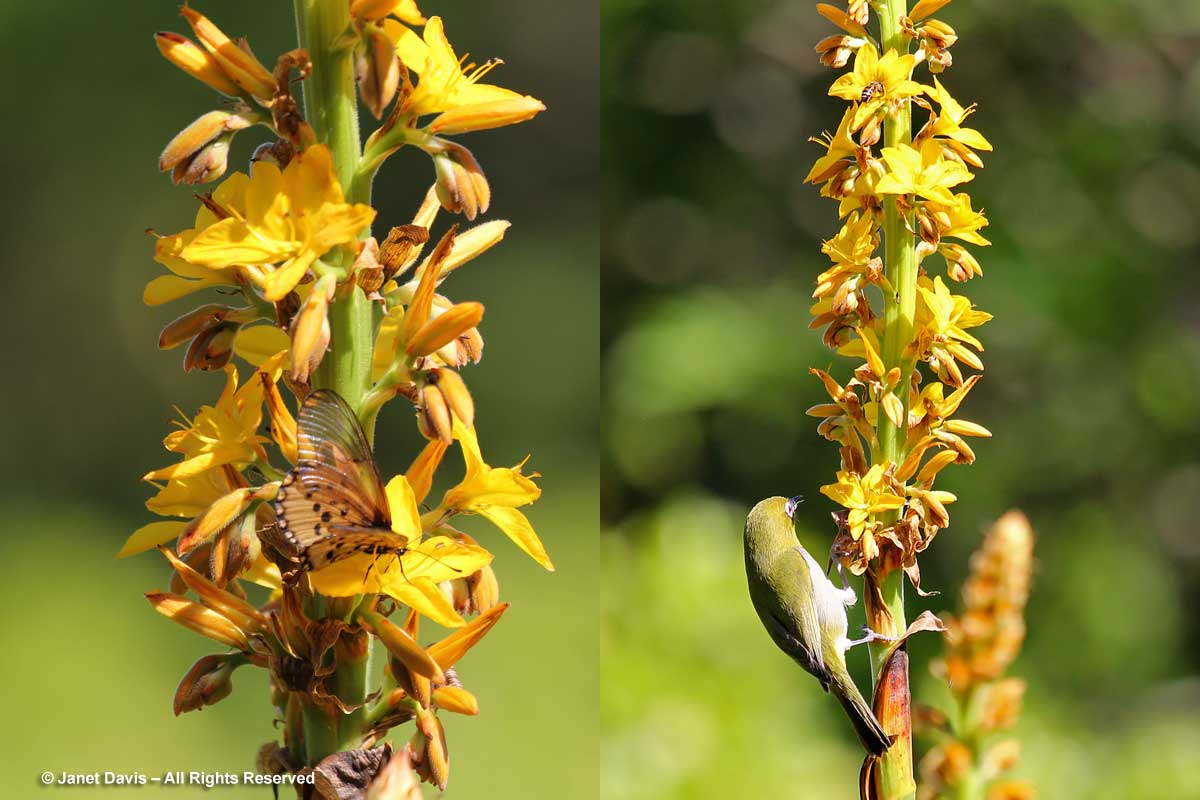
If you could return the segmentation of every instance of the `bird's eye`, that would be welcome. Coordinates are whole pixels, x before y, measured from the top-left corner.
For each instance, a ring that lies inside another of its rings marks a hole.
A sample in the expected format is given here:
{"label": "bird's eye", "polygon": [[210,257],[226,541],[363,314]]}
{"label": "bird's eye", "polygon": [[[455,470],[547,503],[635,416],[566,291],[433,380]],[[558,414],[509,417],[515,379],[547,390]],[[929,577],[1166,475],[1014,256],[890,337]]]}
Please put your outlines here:
{"label": "bird's eye", "polygon": [[802,496],[796,495],[785,502],[785,512],[788,517],[792,518],[798,505],[804,500]]}

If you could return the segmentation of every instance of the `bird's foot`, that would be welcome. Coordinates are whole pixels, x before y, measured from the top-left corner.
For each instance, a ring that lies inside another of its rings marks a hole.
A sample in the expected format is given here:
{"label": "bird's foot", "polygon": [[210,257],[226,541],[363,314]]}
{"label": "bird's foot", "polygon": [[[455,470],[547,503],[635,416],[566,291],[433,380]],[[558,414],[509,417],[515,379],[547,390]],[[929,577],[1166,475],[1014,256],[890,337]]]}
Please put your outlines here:
{"label": "bird's foot", "polygon": [[896,641],[896,637],[892,637],[873,631],[868,627],[864,626],[862,630],[866,634],[863,638],[855,640],[847,640],[846,648],[848,649],[854,646],[871,642],[876,641],[892,642]]}

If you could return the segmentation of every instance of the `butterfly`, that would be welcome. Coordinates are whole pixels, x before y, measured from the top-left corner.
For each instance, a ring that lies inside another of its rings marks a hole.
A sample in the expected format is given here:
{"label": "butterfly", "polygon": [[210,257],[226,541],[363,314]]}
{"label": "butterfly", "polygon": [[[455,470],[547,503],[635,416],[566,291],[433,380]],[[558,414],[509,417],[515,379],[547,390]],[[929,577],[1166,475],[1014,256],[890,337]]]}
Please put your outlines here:
{"label": "butterfly", "polygon": [[402,556],[407,550],[408,540],[391,529],[391,516],[386,493],[370,446],[355,413],[341,396],[332,390],[322,389],[310,393],[302,403],[297,420],[298,457],[295,467],[283,480],[274,504],[279,532],[296,553],[302,570],[313,571],[358,554]]}

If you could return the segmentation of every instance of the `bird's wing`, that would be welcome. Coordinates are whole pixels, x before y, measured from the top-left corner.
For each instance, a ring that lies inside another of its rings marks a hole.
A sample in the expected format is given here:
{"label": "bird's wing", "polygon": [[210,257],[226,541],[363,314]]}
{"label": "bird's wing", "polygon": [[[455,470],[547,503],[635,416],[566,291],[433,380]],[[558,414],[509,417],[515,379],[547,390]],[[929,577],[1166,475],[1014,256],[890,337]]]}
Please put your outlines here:
{"label": "bird's wing", "polygon": [[789,598],[807,598],[805,603],[789,602],[782,610],[786,615],[785,623],[789,629],[799,633],[798,645],[806,651],[807,669],[825,685],[832,679],[824,660],[821,631],[817,608],[818,599],[809,564],[800,549],[790,549],[778,555],[771,571],[779,596]]}

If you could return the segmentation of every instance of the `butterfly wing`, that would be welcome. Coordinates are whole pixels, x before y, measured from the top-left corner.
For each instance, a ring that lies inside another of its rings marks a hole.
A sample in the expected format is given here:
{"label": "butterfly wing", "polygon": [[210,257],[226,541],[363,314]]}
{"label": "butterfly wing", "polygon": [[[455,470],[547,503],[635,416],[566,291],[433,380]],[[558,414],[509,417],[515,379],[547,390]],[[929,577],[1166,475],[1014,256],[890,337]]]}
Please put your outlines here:
{"label": "butterfly wing", "polygon": [[[361,532],[381,536],[390,531],[391,521],[386,495],[370,446],[354,412],[338,394],[330,390],[319,390],[310,394],[301,406],[297,421],[298,458],[295,468],[284,478],[275,503],[280,532],[290,545],[316,568],[317,554],[325,564],[363,550],[344,549],[351,545],[329,541],[331,536],[341,541]],[[393,549],[398,538],[393,534]],[[316,545],[317,553],[308,552]]]}
{"label": "butterfly wing", "polygon": [[344,529],[335,525],[333,534],[323,539],[317,540],[306,548],[302,557],[302,567],[308,571],[318,570],[333,563],[355,555],[365,553],[377,556],[387,554],[402,555],[407,541],[404,537],[387,530]]}

